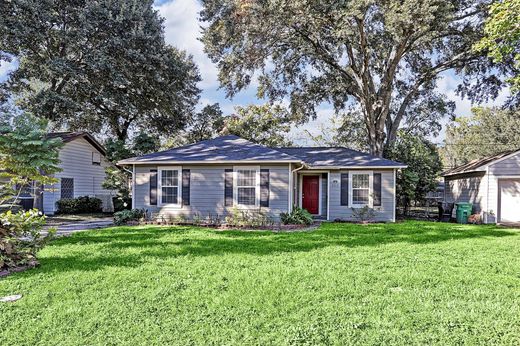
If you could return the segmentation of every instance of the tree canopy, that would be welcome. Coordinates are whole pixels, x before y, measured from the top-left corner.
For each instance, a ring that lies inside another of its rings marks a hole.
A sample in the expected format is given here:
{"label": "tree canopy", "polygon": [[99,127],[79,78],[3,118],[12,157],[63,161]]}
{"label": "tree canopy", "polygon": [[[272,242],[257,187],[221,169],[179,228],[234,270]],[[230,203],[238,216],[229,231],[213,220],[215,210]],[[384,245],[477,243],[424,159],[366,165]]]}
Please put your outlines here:
{"label": "tree canopy", "polygon": [[423,201],[428,192],[435,190],[437,183],[437,179],[442,169],[442,163],[436,146],[432,143],[420,136],[400,132],[392,147],[388,148],[386,155],[388,158],[407,164],[407,168],[399,171],[397,175],[397,189],[396,194],[399,204],[404,207],[405,216],[412,201]]}
{"label": "tree canopy", "polygon": [[262,105],[251,105],[244,107],[235,107],[236,114],[225,118],[225,124],[221,134],[233,134],[262,145],[273,147],[290,146],[293,144],[289,137],[289,133],[295,121],[291,116],[287,109],[280,105],[275,105],[266,104]]}
{"label": "tree canopy", "polygon": [[[426,121],[423,117],[432,114],[435,118],[452,108],[444,95],[433,92],[440,74],[448,70],[468,74],[462,86],[469,90],[464,95],[477,99],[487,96],[495,97],[501,82],[478,52],[471,47],[481,38],[488,0],[404,0],[399,2],[378,0],[332,1],[297,0],[291,1],[278,0],[266,2],[252,0],[234,1],[204,0],[201,18],[206,24],[203,36],[206,51],[218,66],[220,82],[230,96],[249,86],[255,74],[259,75],[258,94],[271,100],[289,99],[292,114],[304,118],[315,117],[317,107],[324,102],[332,104],[338,112],[345,109],[357,111],[361,121],[366,128],[370,150],[373,154],[382,155],[384,147],[396,140],[398,130],[402,125]],[[416,109],[428,110],[416,113]]]}
{"label": "tree canopy", "polygon": [[501,1],[497,1],[490,6],[490,16],[486,22],[484,30],[486,36],[476,45],[476,49],[481,50],[486,50],[488,54],[495,62],[509,64],[512,69],[509,81],[513,87],[513,91],[518,92],[520,88],[520,15],[520,0],[505,0]]}
{"label": "tree canopy", "polygon": [[7,92],[7,97],[16,98],[19,106],[53,122],[57,126],[62,126],[72,129],[87,129],[92,132],[106,132],[121,141],[126,141],[131,133],[141,130],[156,134],[172,134],[185,126],[189,116],[198,100],[199,90],[196,85],[200,78],[199,73],[191,57],[184,52],[165,44],[163,22],[154,8],[152,0],[116,0],[108,1],[66,0],[14,0],[0,2],[0,58],[18,58],[19,67],[0,88]]}
{"label": "tree canopy", "polygon": [[520,149],[520,111],[506,109],[477,107],[472,109],[472,115],[467,117],[459,117],[447,125],[445,145],[442,151],[443,160],[447,168],[452,168],[466,163],[473,160],[496,154],[502,151]]}

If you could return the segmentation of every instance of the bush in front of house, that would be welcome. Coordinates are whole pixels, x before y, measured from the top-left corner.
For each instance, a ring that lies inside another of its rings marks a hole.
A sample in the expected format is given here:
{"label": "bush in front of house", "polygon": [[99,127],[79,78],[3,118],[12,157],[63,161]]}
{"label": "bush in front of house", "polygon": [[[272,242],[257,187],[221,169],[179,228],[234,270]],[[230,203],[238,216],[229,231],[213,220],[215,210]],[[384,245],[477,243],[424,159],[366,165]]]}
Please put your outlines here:
{"label": "bush in front of house", "polygon": [[118,226],[124,225],[130,222],[134,221],[138,221],[145,217],[146,211],[142,209],[134,209],[130,210],[124,210],[114,213],[114,224]]}
{"label": "bush in front of house", "polygon": [[40,232],[46,221],[42,213],[35,209],[27,211],[21,211],[14,213],[10,210],[0,214],[0,271],[9,270],[19,267],[35,267],[38,263],[36,256],[37,253],[55,233],[54,229],[49,231],[47,236],[42,236]]}
{"label": "bush in front of house", "polygon": [[298,207],[294,207],[291,213],[280,213],[281,222],[286,225],[290,224],[301,225],[311,225],[313,221],[312,215],[305,209]]}
{"label": "bush in front of house", "polygon": [[352,218],[356,221],[362,223],[366,223],[374,221],[375,217],[375,210],[367,206],[365,206],[361,208],[351,208],[352,212]]}
{"label": "bush in front of house", "polygon": [[129,197],[121,197],[117,196],[112,198],[114,207],[114,211],[117,212],[125,210],[130,210],[132,205],[132,199]]}
{"label": "bush in front of house", "polygon": [[98,213],[102,211],[102,203],[101,199],[94,197],[84,196],[76,198],[70,198],[61,199],[56,202],[57,210],[57,214],[71,214],[94,213]]}

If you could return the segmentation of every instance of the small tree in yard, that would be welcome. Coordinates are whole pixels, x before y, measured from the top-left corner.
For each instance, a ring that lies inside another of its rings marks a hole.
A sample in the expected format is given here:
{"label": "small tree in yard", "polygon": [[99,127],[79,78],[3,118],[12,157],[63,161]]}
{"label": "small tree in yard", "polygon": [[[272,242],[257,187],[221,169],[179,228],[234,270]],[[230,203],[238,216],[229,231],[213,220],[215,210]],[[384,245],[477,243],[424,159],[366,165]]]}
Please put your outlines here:
{"label": "small tree in yard", "polygon": [[[58,149],[63,145],[59,139],[46,139],[46,123],[27,114],[14,117],[2,113],[0,120],[0,171],[1,176],[0,189],[2,193],[0,204],[9,202],[11,209],[21,191],[31,184],[51,184],[56,181],[51,175],[59,171]],[[40,233],[42,227],[45,223],[45,217],[36,209],[30,211],[14,213],[10,210],[0,214],[0,271],[8,270],[14,267],[25,266],[33,266],[37,265],[36,253],[54,233],[50,231],[48,236],[42,237]]]}
{"label": "small tree in yard", "polygon": [[404,215],[407,215],[409,207],[412,201],[423,201],[427,193],[434,190],[436,186],[436,180],[442,169],[442,163],[439,154],[435,145],[421,137],[408,134],[400,133],[394,145],[386,152],[386,157],[390,159],[405,163],[408,167],[397,174],[397,200],[404,208]]}

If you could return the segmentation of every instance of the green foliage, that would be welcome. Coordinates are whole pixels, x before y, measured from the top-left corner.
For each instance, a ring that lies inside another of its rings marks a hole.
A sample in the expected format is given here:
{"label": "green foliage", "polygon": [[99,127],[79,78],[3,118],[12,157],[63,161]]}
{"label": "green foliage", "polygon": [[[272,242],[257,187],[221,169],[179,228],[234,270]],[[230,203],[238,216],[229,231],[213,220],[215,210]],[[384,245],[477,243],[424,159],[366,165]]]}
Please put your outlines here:
{"label": "green foliage", "polygon": [[224,126],[224,118],[222,112],[218,103],[207,105],[191,119],[189,123],[189,128],[185,136],[186,140],[186,144],[200,141],[210,139],[219,134],[222,130]]}
{"label": "green foliage", "polygon": [[469,162],[473,160],[496,154],[503,151],[514,150],[520,148],[520,111],[516,110],[504,110],[496,108],[483,108],[479,107],[472,109],[472,115],[457,118],[452,122],[447,125],[445,145],[442,151],[444,163],[447,168],[452,168]]}
{"label": "green foliage", "polygon": [[318,109],[325,103],[333,106],[337,113],[357,111],[368,135],[370,152],[382,156],[384,146],[390,146],[396,139],[398,130],[404,124],[440,123],[438,117],[445,116],[444,110],[453,110],[453,105],[445,96],[434,92],[440,74],[448,70],[471,75],[475,83],[465,82],[462,89],[469,90],[474,85],[478,90],[467,95],[476,99],[490,95],[483,81],[500,83],[495,76],[496,71],[481,62],[483,54],[472,49],[473,44],[481,39],[486,7],[490,0],[457,0],[447,1],[431,0],[375,1],[355,0],[351,1],[275,0],[266,2],[205,0],[201,18],[204,24],[202,41],[209,56],[218,65],[220,83],[230,97],[250,86],[255,77],[258,83],[258,96],[274,101],[289,100],[291,114],[298,119],[305,120],[318,116]]}
{"label": "green foliage", "polygon": [[286,224],[303,225],[312,225],[313,221],[312,215],[305,209],[296,206],[295,205],[290,213],[280,213],[280,218],[283,224],[288,225]]}
{"label": "green foliage", "polygon": [[279,105],[273,105],[266,104],[262,105],[250,105],[246,107],[236,106],[237,114],[226,118],[223,133],[233,134],[259,144],[272,147],[291,146],[293,142],[288,138],[288,134],[297,121],[285,108]]}
{"label": "green foliage", "polygon": [[520,0],[504,0],[500,1],[495,1],[490,7],[489,11],[490,15],[487,19],[484,29],[485,37],[475,45],[476,50],[482,51],[486,51],[489,57],[493,59],[496,63],[502,63],[509,64],[511,68],[511,75],[508,81],[512,86],[513,91],[518,92],[520,85],[520,26],[517,24],[520,23]]}
{"label": "green foliage", "polygon": [[352,218],[357,221],[363,223],[369,222],[374,220],[375,216],[375,211],[371,208],[369,206],[365,206],[361,208],[351,208],[352,212]]}
{"label": "green foliage", "polygon": [[233,207],[230,212],[225,218],[225,222],[227,226],[236,227],[252,227],[273,226],[274,222],[266,213],[261,211],[257,211],[241,210],[236,207]]}
{"label": "green foliage", "polygon": [[132,131],[144,130],[151,134],[173,134],[184,127],[198,100],[200,76],[191,56],[165,43],[163,20],[155,9],[153,0],[74,1],[70,0],[57,1],[14,0],[0,2],[0,52],[16,57],[20,62],[19,68],[11,74],[3,86],[18,102],[22,108],[32,111],[37,116],[46,118],[73,129],[87,129],[91,132],[103,132],[107,129],[117,140],[126,141]]}
{"label": "green foliage", "polygon": [[20,193],[22,189],[34,182],[41,184],[51,184],[57,181],[51,176],[59,170],[59,150],[63,144],[60,139],[47,139],[46,122],[38,119],[26,113],[13,116],[7,113],[0,113],[0,205]]}
{"label": "green foliage", "polygon": [[39,253],[40,266],[34,270],[10,276],[0,281],[0,297],[21,293],[22,300],[13,304],[0,303],[0,345],[83,345],[87,334],[91,346],[113,344],[136,345],[204,345],[209,343],[221,345],[519,345],[520,307],[518,297],[520,230],[489,225],[480,226],[408,221],[394,224],[372,224],[363,226],[349,223],[322,223],[319,229],[311,232],[259,232],[225,231],[186,226],[171,227],[159,226],[117,227],[78,233],[57,239]]}
{"label": "green foliage", "polygon": [[146,213],[146,211],[142,209],[133,209],[131,210],[124,210],[114,213],[114,224],[119,226],[124,225],[130,222],[134,221],[138,221],[145,217]]}
{"label": "green foliage", "polygon": [[36,266],[38,263],[36,256],[37,252],[51,239],[54,234],[55,230],[50,230],[47,236],[43,237],[40,232],[45,223],[45,217],[38,210],[34,209],[29,211],[20,211],[16,213],[9,211],[0,214],[0,271],[23,266]]}
{"label": "green foliage", "polygon": [[86,196],[80,196],[82,197],[72,198],[68,199],[68,198],[58,200],[56,203],[57,211],[58,214],[73,214],[94,213],[98,213],[102,211],[102,202],[99,198]]}
{"label": "green foliage", "polygon": [[437,180],[442,169],[442,163],[437,149],[435,145],[423,138],[407,134],[401,133],[393,146],[386,153],[387,158],[406,164],[408,168],[398,171],[397,178],[397,202],[403,206],[405,215],[412,201],[423,201],[427,193],[435,190],[437,184]]}

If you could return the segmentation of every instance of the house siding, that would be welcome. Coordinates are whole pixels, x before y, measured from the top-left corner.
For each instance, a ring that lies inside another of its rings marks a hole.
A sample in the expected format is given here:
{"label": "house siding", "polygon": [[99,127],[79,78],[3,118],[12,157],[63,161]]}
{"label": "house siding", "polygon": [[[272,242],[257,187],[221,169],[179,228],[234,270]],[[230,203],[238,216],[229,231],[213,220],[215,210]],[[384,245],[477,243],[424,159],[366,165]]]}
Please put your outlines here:
{"label": "house siding", "polygon": [[[135,181],[134,204],[135,208],[146,209],[151,213],[167,217],[177,217],[182,216],[189,219],[195,216],[206,217],[210,214],[225,217],[233,207],[225,207],[224,202],[224,177],[225,169],[232,169],[234,165],[183,165],[181,169],[189,169],[191,173],[190,194],[190,205],[177,207],[163,206],[151,206],[149,199],[149,178],[151,169],[157,169],[157,166],[148,166],[137,165],[135,169]],[[288,211],[289,203],[289,164],[285,165],[260,165],[260,169],[269,169],[270,186],[269,199],[269,207],[260,207],[248,210],[255,210],[268,213],[272,217],[278,219],[280,213]]]}
{"label": "house siding", "polygon": [[[473,204],[473,213],[480,213],[486,209],[487,179],[485,178],[486,172],[477,172],[475,173],[470,173],[452,177],[445,177],[445,196],[444,200],[451,203],[468,202]],[[456,209],[455,207],[454,212],[455,214]]]}
{"label": "house siding", "polygon": [[[375,215],[375,221],[387,222],[394,221],[395,204],[394,191],[394,170],[374,170],[373,173],[381,173],[381,183],[382,187],[381,196],[381,206],[374,207]],[[341,178],[341,173],[345,173],[350,172],[347,170],[330,171],[330,190],[329,213],[329,220],[354,221],[351,206],[341,206],[341,186],[340,182]],[[365,168],[363,171],[367,171]]]}
{"label": "house siding", "polygon": [[[502,161],[491,164],[488,168],[487,182],[488,186],[486,202],[487,201],[487,206],[486,214],[493,214],[498,217],[499,181],[502,178],[508,177],[508,179],[520,179],[520,153],[515,155]],[[486,222],[497,222],[496,218],[491,218]]]}
{"label": "house siding", "polygon": [[65,143],[59,153],[60,165],[59,165],[62,170],[54,175],[58,180],[57,184],[50,185],[46,185],[43,194],[43,210],[45,214],[53,214],[56,210],[55,204],[61,197],[61,178],[74,178],[74,197],[102,195],[113,195],[113,191],[102,189],[102,183],[105,178],[105,169],[111,165],[102,154],[101,157],[101,165],[92,165],[92,153],[99,151],[83,138],[78,138],[70,142]]}

